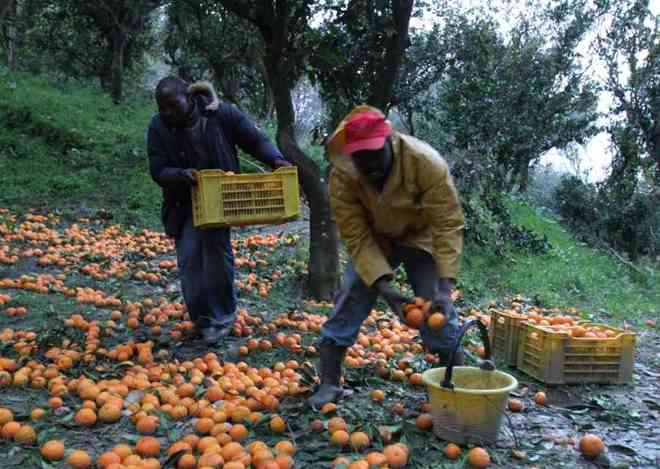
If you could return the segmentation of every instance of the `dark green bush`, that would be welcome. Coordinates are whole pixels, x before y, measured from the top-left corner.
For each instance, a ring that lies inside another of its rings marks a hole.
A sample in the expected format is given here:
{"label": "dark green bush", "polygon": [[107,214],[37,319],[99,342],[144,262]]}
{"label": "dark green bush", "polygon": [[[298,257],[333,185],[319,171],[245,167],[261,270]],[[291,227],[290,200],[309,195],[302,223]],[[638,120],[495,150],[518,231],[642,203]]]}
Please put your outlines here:
{"label": "dark green bush", "polygon": [[660,255],[660,214],[652,192],[637,189],[633,191],[625,190],[617,182],[602,183],[598,185],[585,183],[574,176],[563,178],[556,192],[556,204],[560,214],[564,220],[578,236],[591,244],[607,243],[616,250],[624,252],[633,260],[643,256],[654,257]]}

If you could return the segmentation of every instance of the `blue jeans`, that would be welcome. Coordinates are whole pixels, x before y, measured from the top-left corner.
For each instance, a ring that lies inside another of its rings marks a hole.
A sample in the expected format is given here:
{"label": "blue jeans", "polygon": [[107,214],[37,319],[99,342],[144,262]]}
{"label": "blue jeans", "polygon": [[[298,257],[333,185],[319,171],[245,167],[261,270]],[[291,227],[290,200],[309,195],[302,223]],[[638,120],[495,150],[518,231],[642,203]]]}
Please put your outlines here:
{"label": "blue jeans", "polygon": [[[355,343],[362,324],[372,310],[377,298],[377,293],[372,289],[367,287],[359,277],[353,265],[349,264],[344,276],[342,286],[335,298],[335,304],[332,317],[326,321],[322,329],[322,340],[331,342],[340,347],[350,347]],[[434,298],[438,288],[439,278],[435,262],[430,254],[420,249],[402,246],[394,246],[393,253],[388,260],[391,266],[395,268],[403,264],[415,295],[427,299]],[[448,316],[448,321],[440,330],[434,331],[425,324],[420,328],[421,337],[425,347],[431,353],[448,353],[454,345],[459,327],[458,316],[453,307]]]}
{"label": "blue jeans", "polygon": [[193,225],[191,214],[187,219],[179,237],[175,240],[179,273],[184,300],[191,319],[199,329],[214,326],[222,327],[233,324],[236,316],[236,296],[234,286],[234,258],[229,228],[204,230],[196,229]]}

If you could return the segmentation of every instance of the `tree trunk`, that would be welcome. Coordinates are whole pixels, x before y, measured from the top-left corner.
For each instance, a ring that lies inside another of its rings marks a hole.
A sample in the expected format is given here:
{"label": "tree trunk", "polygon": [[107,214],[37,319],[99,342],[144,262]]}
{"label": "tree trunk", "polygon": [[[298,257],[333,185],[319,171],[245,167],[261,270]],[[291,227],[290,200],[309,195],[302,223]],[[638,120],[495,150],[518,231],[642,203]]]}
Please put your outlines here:
{"label": "tree trunk", "polygon": [[209,65],[213,73],[214,83],[216,83],[223,99],[230,102],[240,108],[240,101],[237,96],[238,86],[234,81],[232,77],[228,77],[225,64],[218,61],[211,61],[209,58]]}
{"label": "tree trunk", "polygon": [[269,119],[273,118],[274,114],[274,101],[273,92],[268,75],[265,69],[265,66],[261,66],[261,71],[263,87],[263,94],[261,110],[261,119]]}
{"label": "tree trunk", "polygon": [[529,173],[529,168],[530,162],[526,158],[522,158],[519,164],[518,172],[519,190],[520,193],[526,193],[528,189]]}
{"label": "tree trunk", "polygon": [[308,287],[312,296],[321,299],[331,299],[338,283],[338,235],[336,227],[331,218],[328,185],[317,164],[306,155],[300,148],[295,137],[295,116],[290,88],[287,83],[287,77],[282,75],[278,69],[279,57],[268,58],[266,67],[273,94],[278,126],[277,133],[277,142],[286,159],[296,164],[299,171],[299,180],[310,207],[310,242]]}
{"label": "tree trunk", "polygon": [[11,20],[8,28],[7,61],[9,70],[13,72],[16,71],[17,65],[17,28],[16,24],[18,13],[17,1],[12,1],[8,8],[8,12],[6,16]]}
{"label": "tree trunk", "polygon": [[112,80],[111,71],[108,69],[99,72],[99,83],[102,89],[106,92],[110,93],[110,92],[112,88]]}
{"label": "tree trunk", "polygon": [[653,159],[655,163],[655,171],[651,173],[653,173],[656,175],[654,181],[659,194],[660,192],[660,116],[656,116],[656,121],[652,131],[651,140],[651,144],[649,149]]}
{"label": "tree trunk", "polygon": [[124,54],[127,41],[126,35],[122,31],[118,30],[113,33],[112,44],[111,86],[111,95],[114,103],[117,104],[121,103],[123,92],[123,81],[124,59]]}
{"label": "tree trunk", "polygon": [[397,77],[401,62],[408,44],[409,38],[408,33],[410,17],[411,16],[414,0],[392,0],[392,8],[393,20],[396,33],[390,35],[387,41],[387,48],[381,72],[379,74],[377,83],[375,83],[367,103],[384,111],[388,109],[392,97],[392,93]]}
{"label": "tree trunk", "polygon": [[11,9],[12,9],[15,2],[14,0],[0,0],[0,26],[4,25],[4,21],[10,13]]}
{"label": "tree trunk", "polygon": [[406,119],[408,127],[409,133],[411,136],[415,136],[414,117],[414,111],[411,109],[407,109],[409,110],[405,111]]}

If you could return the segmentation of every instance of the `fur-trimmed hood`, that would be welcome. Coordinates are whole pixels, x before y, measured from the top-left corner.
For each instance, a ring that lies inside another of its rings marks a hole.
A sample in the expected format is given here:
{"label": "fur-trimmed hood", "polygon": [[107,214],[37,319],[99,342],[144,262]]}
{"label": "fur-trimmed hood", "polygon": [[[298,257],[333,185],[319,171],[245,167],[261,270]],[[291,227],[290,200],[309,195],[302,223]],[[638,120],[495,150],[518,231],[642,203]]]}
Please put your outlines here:
{"label": "fur-trimmed hood", "polygon": [[213,85],[210,81],[197,81],[188,86],[188,92],[194,97],[201,96],[206,104],[204,111],[216,111],[219,107],[221,101],[218,96]]}

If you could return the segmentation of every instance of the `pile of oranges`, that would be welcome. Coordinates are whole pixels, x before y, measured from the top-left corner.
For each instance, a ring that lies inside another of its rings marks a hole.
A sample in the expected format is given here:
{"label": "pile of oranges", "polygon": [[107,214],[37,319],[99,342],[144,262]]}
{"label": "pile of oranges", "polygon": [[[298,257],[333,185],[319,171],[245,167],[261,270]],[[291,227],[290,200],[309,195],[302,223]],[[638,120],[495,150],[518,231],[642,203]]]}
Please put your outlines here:
{"label": "pile of oranges", "polygon": [[446,316],[442,312],[436,311],[431,311],[432,303],[433,302],[417,297],[411,303],[404,306],[404,313],[406,324],[413,328],[418,329],[425,323],[430,328],[434,330],[438,330],[444,326],[447,320]]}

